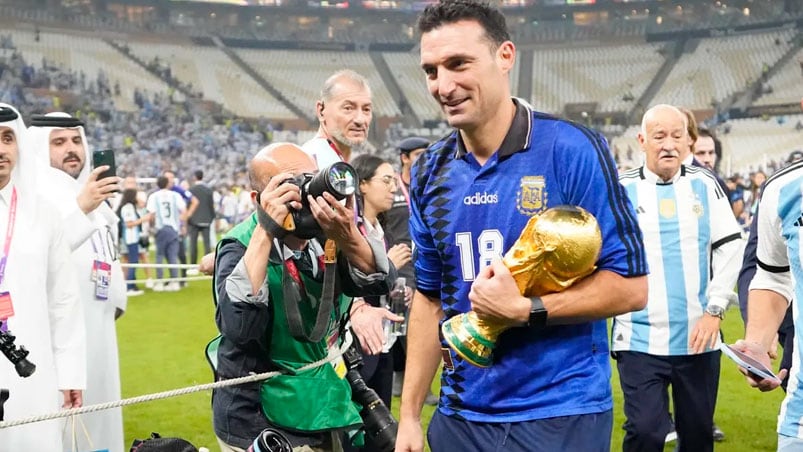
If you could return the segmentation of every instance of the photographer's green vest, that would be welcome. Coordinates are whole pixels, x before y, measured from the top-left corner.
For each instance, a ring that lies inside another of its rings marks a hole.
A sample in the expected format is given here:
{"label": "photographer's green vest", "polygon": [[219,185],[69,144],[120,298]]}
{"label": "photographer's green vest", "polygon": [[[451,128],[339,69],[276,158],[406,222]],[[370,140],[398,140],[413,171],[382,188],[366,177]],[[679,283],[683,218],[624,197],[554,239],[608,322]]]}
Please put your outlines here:
{"label": "photographer's green vest", "polygon": [[[332,364],[327,363],[312,369],[301,371],[296,369],[328,357],[328,341],[338,342],[334,337],[351,303],[351,298],[340,294],[336,299],[327,334],[318,342],[307,342],[296,340],[290,333],[284,304],[282,279],[285,263],[270,260],[268,266],[268,285],[270,296],[270,308],[272,312],[272,325],[266,333],[269,337],[270,349],[267,358],[284,373],[262,382],[260,392],[263,413],[271,423],[291,430],[313,432],[359,427],[362,423],[359,413],[359,406],[352,402],[350,385],[339,375]],[[298,272],[307,292],[318,299],[312,300],[305,294],[305,299],[298,302],[302,320],[306,324],[313,323],[317,313],[311,304],[319,305],[323,284]],[[255,212],[250,218],[242,222],[229,231],[218,246],[228,239],[234,239],[247,247],[254,229],[258,226]],[[338,360],[344,374],[345,370],[342,360]],[[217,293],[214,301],[217,305]]]}

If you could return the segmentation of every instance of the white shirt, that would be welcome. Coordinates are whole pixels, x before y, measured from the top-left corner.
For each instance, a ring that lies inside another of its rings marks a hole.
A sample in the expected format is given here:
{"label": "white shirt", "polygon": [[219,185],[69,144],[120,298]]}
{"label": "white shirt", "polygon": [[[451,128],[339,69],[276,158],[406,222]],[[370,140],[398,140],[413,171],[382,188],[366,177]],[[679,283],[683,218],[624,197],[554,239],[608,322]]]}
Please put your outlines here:
{"label": "white shirt", "polygon": [[750,290],[759,289],[774,291],[792,302],[795,331],[795,343],[793,360],[786,397],[782,403],[778,419],[778,433],[803,440],[803,388],[799,381],[800,364],[801,364],[803,332],[800,316],[803,300],[803,250],[801,244],[803,221],[803,162],[797,162],[770,177],[764,187],[759,207],[757,254],[758,263],[755,275],[750,285]]}
{"label": "white shirt", "polygon": [[[125,245],[129,245],[138,243],[140,235],[140,226],[127,227],[123,224],[123,237]],[[137,221],[139,217],[135,205],[130,202],[121,208],[120,212],[121,220],[125,223],[132,221]]]}
{"label": "white shirt", "polygon": [[[8,319],[9,330],[16,336],[15,346],[25,346],[30,352],[28,359],[37,366],[35,372],[28,378],[20,378],[9,360],[0,357],[0,385],[10,390],[10,397],[5,406],[5,421],[60,411],[62,397],[58,389],[84,389],[86,385],[86,340],[83,311],[78,292],[78,282],[70,262],[70,250],[60,221],[54,221],[55,206],[43,196],[20,197],[18,192],[17,215],[6,272],[4,285],[12,297],[14,315]],[[0,429],[0,442],[3,450],[63,450],[61,442],[63,420],[52,420],[6,429]],[[3,218],[7,219],[8,206],[5,200],[11,195],[3,191]]]}
{"label": "white shirt", "polygon": [[314,159],[319,170],[321,170],[332,164],[343,160],[338,152],[335,151],[327,139],[322,137],[316,137],[303,144],[302,148],[303,150]]}
{"label": "white shirt", "polygon": [[160,189],[148,197],[147,206],[148,211],[155,214],[155,227],[157,232],[163,228],[168,226],[173,228],[177,232],[181,231],[180,219],[180,215],[186,211],[186,203],[179,193],[166,189]]}

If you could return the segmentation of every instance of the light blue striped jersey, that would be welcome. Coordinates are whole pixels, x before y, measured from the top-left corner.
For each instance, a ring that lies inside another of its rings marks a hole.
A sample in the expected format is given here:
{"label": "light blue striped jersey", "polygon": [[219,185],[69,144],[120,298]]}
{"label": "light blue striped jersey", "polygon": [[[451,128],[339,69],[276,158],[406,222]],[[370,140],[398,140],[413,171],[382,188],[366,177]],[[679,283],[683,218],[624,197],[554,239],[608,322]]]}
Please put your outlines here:
{"label": "light blue striped jersey", "polygon": [[136,206],[132,203],[128,203],[122,207],[120,211],[121,220],[123,223],[123,235],[122,240],[126,245],[138,243],[140,236],[140,226],[126,227],[125,224],[130,221],[135,221],[139,219],[139,215],[137,213]]}
{"label": "light blue striped jersey", "polygon": [[799,318],[803,296],[803,257],[801,257],[801,228],[803,228],[803,162],[797,162],[780,171],[768,179],[764,188],[758,211],[758,218],[757,271],[750,285],[750,290],[759,289],[771,290],[780,294],[793,303],[793,317],[795,332],[795,344],[786,397],[782,403],[778,419],[778,433],[803,439],[803,386],[799,380],[801,359],[803,355],[800,338],[803,338],[803,326]]}
{"label": "light blue striped jersey", "polygon": [[157,232],[167,225],[173,228],[178,232],[181,230],[180,225],[180,216],[186,209],[186,204],[183,198],[177,192],[166,189],[160,189],[149,196],[147,202],[147,208],[149,212],[155,214],[155,227]]}
{"label": "light blue striped jersey", "polygon": [[643,234],[650,273],[648,277],[649,289],[647,306],[642,310],[618,316],[614,320],[611,339],[613,351],[634,351],[664,356],[692,354],[689,344],[690,335],[709,303],[725,308],[735,297],[734,288],[740,267],[744,244],[739,226],[732,212],[727,198],[711,173],[701,168],[683,165],[672,180],[665,182],[644,166],[628,171],[620,176],[620,180],[636,210],[638,221]]}

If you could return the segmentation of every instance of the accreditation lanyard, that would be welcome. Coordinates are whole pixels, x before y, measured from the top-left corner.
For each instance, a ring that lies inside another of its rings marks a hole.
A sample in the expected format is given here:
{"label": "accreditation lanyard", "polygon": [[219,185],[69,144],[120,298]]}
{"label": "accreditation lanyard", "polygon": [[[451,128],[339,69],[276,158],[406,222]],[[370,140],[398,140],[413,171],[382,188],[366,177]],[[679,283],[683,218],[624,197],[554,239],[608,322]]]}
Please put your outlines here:
{"label": "accreditation lanyard", "polygon": [[17,194],[16,187],[14,187],[12,193],[9,211],[9,215],[3,251],[3,256],[0,260],[0,284],[1,286],[5,276],[5,271],[8,260],[9,252],[14,230],[16,216],[17,200]]}
{"label": "accreditation lanyard", "polygon": [[[299,271],[292,257],[284,260],[284,264],[289,274],[301,290],[301,292],[308,295],[305,288],[304,284]],[[324,268],[324,256],[318,256],[318,269]]]}
{"label": "accreditation lanyard", "polygon": [[[95,256],[91,271],[90,278],[95,284],[95,296],[97,300],[106,301],[109,297],[109,293],[111,274],[111,259],[107,260],[106,249],[104,246],[102,233],[96,230],[90,238],[90,240]],[[101,252],[100,252],[94,240],[95,234],[99,235]]]}
{"label": "accreditation lanyard", "polygon": [[[327,141],[331,148],[333,149],[340,159],[340,160],[345,162],[345,160],[340,150],[336,147],[335,143],[331,140],[327,139]],[[324,168],[320,168],[318,169],[322,169]]]}
{"label": "accreditation lanyard", "polygon": [[[0,261],[0,287],[5,277],[5,272],[15,225],[17,201],[17,196],[16,187],[13,187],[10,205],[8,222],[3,250],[3,255]],[[0,330],[7,331],[7,324],[6,320],[14,315],[14,311],[10,293],[7,290],[0,292]]]}

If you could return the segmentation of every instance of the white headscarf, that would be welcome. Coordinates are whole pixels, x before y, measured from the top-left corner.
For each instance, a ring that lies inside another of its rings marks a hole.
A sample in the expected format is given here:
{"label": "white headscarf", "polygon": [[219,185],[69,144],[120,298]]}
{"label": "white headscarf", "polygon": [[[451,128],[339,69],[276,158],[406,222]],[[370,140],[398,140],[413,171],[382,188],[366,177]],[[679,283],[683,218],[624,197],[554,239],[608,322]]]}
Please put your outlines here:
{"label": "white headscarf", "polygon": [[[74,205],[76,197],[88,180],[92,167],[91,152],[83,126],[67,127],[56,127],[41,125],[32,125],[28,130],[28,138],[30,149],[35,153],[37,164],[46,182],[43,188],[49,192],[58,201],[57,205],[65,211]],[[84,152],[84,165],[76,179],[60,169],[51,167],[50,154],[50,135],[53,130],[69,129],[78,130],[82,140]],[[115,225],[118,220],[116,215],[106,203],[102,203],[95,211],[103,216],[108,224]],[[52,118],[75,119],[70,115],[63,112],[55,112],[44,115],[45,118]]]}
{"label": "white headscarf", "polygon": [[5,126],[10,128],[14,131],[18,150],[16,163],[11,175],[11,180],[17,188],[20,199],[30,198],[34,196],[37,185],[37,177],[38,173],[36,160],[30,156],[26,155],[27,143],[27,132],[21,116],[18,110],[14,107],[5,103],[0,103],[0,108],[9,109],[16,115],[16,118],[5,122],[0,122],[0,126]]}

